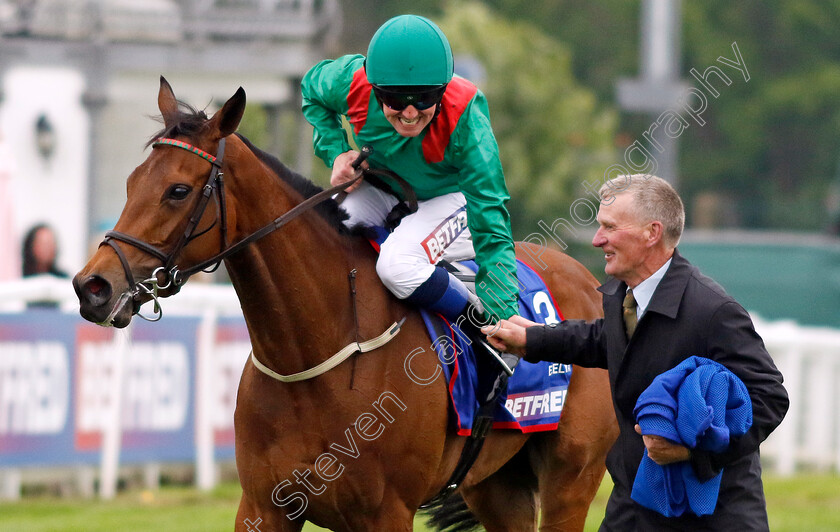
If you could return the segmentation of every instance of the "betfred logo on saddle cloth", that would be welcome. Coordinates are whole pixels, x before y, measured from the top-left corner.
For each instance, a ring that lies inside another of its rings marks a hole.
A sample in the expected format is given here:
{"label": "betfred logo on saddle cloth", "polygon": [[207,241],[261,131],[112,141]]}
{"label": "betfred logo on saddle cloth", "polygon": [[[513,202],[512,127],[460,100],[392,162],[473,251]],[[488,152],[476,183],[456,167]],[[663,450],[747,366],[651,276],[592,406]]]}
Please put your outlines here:
{"label": "betfred logo on saddle cloth", "polygon": [[464,230],[467,229],[467,220],[466,207],[462,207],[442,221],[421,243],[421,244],[427,255],[431,264],[436,264],[443,255],[448,246],[457,239]]}

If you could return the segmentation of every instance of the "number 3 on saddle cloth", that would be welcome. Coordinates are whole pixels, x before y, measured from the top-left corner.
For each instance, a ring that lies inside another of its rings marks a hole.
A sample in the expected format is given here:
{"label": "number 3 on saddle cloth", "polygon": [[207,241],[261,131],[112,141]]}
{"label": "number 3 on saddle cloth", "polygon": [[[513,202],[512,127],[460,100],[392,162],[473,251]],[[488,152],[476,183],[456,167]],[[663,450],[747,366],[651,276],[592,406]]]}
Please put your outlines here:
{"label": "number 3 on saddle cloth", "polygon": [[[514,374],[508,379],[507,390],[497,401],[492,428],[517,429],[525,433],[557,430],[572,370],[571,365],[544,362],[532,363],[523,360],[517,365]],[[477,390],[488,390],[487,379],[496,379],[498,371],[481,370],[494,365],[483,359],[477,363],[476,354],[465,333],[453,330],[456,326],[440,316],[420,308],[421,313],[442,366],[450,396],[458,435],[471,436],[474,419],[479,407]],[[522,317],[538,323],[552,324],[562,321],[563,317],[544,282],[537,272],[517,259],[517,275],[520,287],[519,310]],[[388,236],[384,229],[369,241],[378,250],[378,240]],[[461,261],[461,265],[477,273],[478,265],[473,261]]]}

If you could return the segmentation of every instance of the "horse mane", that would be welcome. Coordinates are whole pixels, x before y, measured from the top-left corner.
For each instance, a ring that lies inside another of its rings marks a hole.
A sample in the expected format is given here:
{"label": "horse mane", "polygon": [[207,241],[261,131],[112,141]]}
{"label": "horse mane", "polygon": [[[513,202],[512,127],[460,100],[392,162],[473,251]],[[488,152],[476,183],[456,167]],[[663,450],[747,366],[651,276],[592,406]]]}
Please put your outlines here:
{"label": "horse mane", "polygon": [[[278,176],[306,199],[324,190],[324,189],[303,176],[291,170],[276,157],[256,147],[243,135],[235,133],[250,150]],[[327,220],[340,234],[350,234],[343,222],[350,217],[336,201],[330,198],[317,205],[314,209]]]}
{"label": "horse mane", "polygon": [[[154,134],[146,144],[146,149],[161,137],[172,138],[179,136],[193,138],[202,132],[209,118],[203,110],[199,110],[187,103],[178,100],[178,114],[171,125]],[[324,190],[308,179],[290,169],[274,156],[256,147],[243,135],[236,133],[237,137],[264,163],[282,180],[288,184],[306,199]],[[314,210],[324,218],[341,234],[352,234],[343,223],[350,216],[332,199],[327,199],[316,206]],[[162,116],[156,119],[163,122]]]}

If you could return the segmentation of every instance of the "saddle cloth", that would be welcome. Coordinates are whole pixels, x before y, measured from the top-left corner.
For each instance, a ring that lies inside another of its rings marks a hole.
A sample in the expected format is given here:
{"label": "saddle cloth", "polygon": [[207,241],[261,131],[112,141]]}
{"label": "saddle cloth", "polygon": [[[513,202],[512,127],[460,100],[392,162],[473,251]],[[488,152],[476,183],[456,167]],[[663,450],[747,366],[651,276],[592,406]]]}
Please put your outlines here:
{"label": "saddle cloth", "polygon": [[[545,362],[533,363],[521,361],[509,381],[507,391],[497,405],[492,428],[516,429],[525,432],[556,431],[566,395],[572,368],[568,365]],[[453,330],[454,325],[438,314],[433,314],[420,309],[433,340],[445,337],[448,341],[434,341],[433,346],[436,350],[446,377],[458,433],[463,436],[470,436],[474,417],[478,407],[476,389],[488,389],[488,386],[479,387],[479,381],[494,380],[499,372],[494,360],[476,360],[476,353],[466,340],[464,334]],[[537,272],[517,259],[517,274],[520,287],[519,311],[521,316],[539,323],[554,323],[562,320],[562,316],[545,284]],[[475,272],[479,268],[473,260],[458,263]],[[482,351],[479,356],[488,356]]]}

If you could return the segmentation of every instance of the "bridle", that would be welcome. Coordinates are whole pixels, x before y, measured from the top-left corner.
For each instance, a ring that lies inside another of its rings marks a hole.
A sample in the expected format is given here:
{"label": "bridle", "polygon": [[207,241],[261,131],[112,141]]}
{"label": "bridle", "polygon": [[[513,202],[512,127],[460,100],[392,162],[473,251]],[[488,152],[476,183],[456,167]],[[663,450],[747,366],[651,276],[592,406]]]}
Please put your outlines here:
{"label": "bridle", "polygon": [[[168,253],[140,239],[125,233],[113,230],[106,232],[105,237],[100,246],[108,245],[115,251],[122,265],[130,290],[122,294],[121,298],[131,297],[135,305],[133,312],[142,318],[151,321],[158,321],[162,316],[162,310],[158,298],[158,291],[172,288],[177,291],[190,275],[189,271],[181,272],[175,264],[175,258],[187,244],[210,230],[221,220],[221,249],[225,249],[227,238],[226,205],[224,190],[224,175],[222,171],[226,139],[220,139],[216,157],[180,140],[168,138],[159,138],[152,144],[153,148],[166,145],[174,146],[191,152],[210,162],[211,170],[198,201],[191,214],[187,226],[173,249]],[[161,261],[162,266],[156,268],[148,279],[136,283],[127,259],[118,242],[119,241],[139,249]],[[211,196],[215,196],[218,209],[217,218],[208,228],[194,235],[195,230],[204,213]],[[139,296],[148,294],[154,301],[154,316],[146,316],[140,313]],[[121,305],[116,304],[112,313],[117,312]],[[105,321],[109,323],[113,316],[109,316]],[[218,267],[217,263],[212,269],[207,271],[213,271]]]}
{"label": "bridle", "polygon": [[[220,139],[216,157],[185,142],[169,138],[159,138],[152,143],[152,147],[171,146],[186,150],[210,162],[211,170],[198,201],[189,218],[186,228],[173,248],[168,253],[138,238],[119,231],[108,231],[99,246],[108,245],[116,252],[124,271],[129,289],[123,293],[104,323],[110,323],[121,307],[120,303],[130,298],[134,303],[133,313],[148,321],[157,321],[162,318],[162,310],[158,297],[159,290],[172,289],[176,294],[191,276],[199,271],[214,272],[224,259],[239,251],[249,244],[271,233],[306,211],[352,185],[362,178],[361,172],[352,180],[322,191],[308,198],[268,224],[228,247],[227,238],[227,223],[223,168],[226,138]],[[220,226],[220,251],[215,255],[191,267],[181,270],[175,261],[178,255],[189,243],[211,230],[218,222]],[[118,242],[130,245],[158,259],[163,264],[154,270],[148,279],[136,283],[127,259]],[[196,233],[196,229],[212,196],[216,197],[217,217],[209,227]],[[154,303],[153,316],[147,316],[140,313],[140,296],[150,296]],[[352,166],[358,170],[361,164],[373,151],[365,146]]]}

